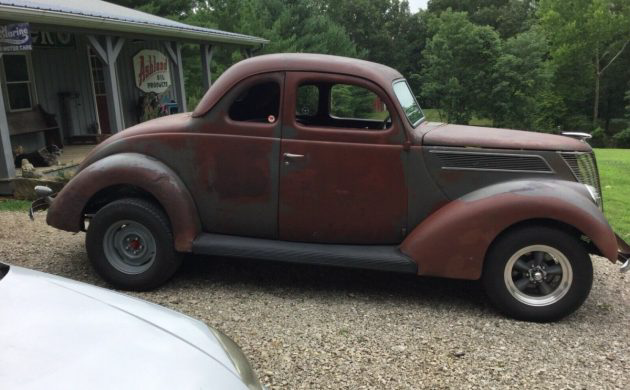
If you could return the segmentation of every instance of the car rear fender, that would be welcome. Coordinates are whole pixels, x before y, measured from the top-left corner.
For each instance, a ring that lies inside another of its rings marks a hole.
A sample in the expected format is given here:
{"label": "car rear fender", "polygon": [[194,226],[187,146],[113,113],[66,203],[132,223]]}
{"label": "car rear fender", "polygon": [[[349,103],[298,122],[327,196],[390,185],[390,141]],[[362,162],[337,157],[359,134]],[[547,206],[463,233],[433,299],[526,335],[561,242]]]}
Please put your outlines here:
{"label": "car rear fender", "polygon": [[495,239],[507,229],[519,223],[532,220],[550,220],[571,226],[589,238],[602,255],[614,263],[617,259],[617,241],[615,235],[603,214],[591,199],[587,190],[579,183],[557,180],[520,180],[496,184],[477,190],[447,204],[432,214],[414,229],[401,244],[400,250],[418,263],[418,274],[425,275],[465,279],[478,279],[481,275],[484,261],[487,251]]}
{"label": "car rear fender", "polygon": [[82,227],[85,208],[92,197],[100,191],[112,186],[123,185],[130,185],[142,189],[154,197],[165,211],[170,221],[174,236],[174,243],[176,250],[184,252],[191,252],[193,239],[200,233],[201,227],[196,206],[188,190],[182,181],[173,170],[161,162],[153,158],[142,154],[132,153],[121,153],[108,156],[89,165],[79,172],[59,193],[53,200],[47,215],[47,223],[56,228],[73,232],[79,231]]}

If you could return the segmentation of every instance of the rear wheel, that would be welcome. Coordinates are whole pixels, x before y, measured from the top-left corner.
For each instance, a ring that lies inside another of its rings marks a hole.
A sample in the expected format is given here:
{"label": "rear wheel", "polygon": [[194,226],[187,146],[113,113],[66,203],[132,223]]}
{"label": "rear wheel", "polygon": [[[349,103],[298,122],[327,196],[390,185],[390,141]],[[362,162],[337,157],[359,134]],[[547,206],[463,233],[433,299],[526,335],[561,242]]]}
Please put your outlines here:
{"label": "rear wheel", "polygon": [[90,262],[100,276],[115,287],[130,290],[145,290],[157,287],[167,281],[175,272],[181,264],[181,255],[174,250],[172,233],[168,219],[162,210],[151,202],[142,199],[128,198],[115,201],[101,208],[91,220],[86,236],[86,246]]}
{"label": "rear wheel", "polygon": [[580,307],[590,292],[593,276],[592,264],[586,249],[577,238],[561,230],[547,227],[528,227],[505,233],[492,247],[486,259],[482,280],[487,294],[492,303],[501,311],[515,318],[530,321],[545,322],[557,320],[573,312]]}

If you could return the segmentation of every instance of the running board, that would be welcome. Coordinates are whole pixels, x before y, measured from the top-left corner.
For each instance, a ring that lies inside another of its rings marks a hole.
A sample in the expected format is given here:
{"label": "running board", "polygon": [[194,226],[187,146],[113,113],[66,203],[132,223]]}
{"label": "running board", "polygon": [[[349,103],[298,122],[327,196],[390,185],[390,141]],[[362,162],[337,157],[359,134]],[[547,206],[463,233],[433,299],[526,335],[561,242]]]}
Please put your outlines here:
{"label": "running board", "polygon": [[229,257],[249,258],[297,263],[368,269],[407,273],[417,273],[417,266],[415,262],[405,255],[395,246],[355,245],[321,244],[294,242],[206,233],[202,233],[194,240],[192,251],[196,254]]}

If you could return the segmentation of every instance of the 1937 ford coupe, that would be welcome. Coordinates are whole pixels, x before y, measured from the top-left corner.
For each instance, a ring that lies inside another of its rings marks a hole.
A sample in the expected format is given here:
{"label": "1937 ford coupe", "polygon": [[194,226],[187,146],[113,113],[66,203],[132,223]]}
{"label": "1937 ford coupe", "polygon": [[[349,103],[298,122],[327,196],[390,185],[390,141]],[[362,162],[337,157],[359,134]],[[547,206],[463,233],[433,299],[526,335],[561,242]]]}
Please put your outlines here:
{"label": "1937 ford coupe", "polygon": [[537,321],[554,321],[576,310],[588,296],[594,275],[589,254],[598,254],[627,268],[630,249],[612,230],[602,213],[603,208],[597,166],[591,146],[581,140],[558,135],[427,122],[405,79],[396,70],[377,64],[349,58],[306,54],[276,54],[247,59],[231,67],[212,86],[194,111],[149,121],[122,131],[98,145],[82,163],[76,176],[55,197],[49,197],[48,225],[72,232],[85,230],[88,256],[96,271],[107,281],[120,289],[152,289],[167,281],[177,271],[183,252],[384,270],[448,278],[481,279],[491,301],[505,313],[516,318]]}

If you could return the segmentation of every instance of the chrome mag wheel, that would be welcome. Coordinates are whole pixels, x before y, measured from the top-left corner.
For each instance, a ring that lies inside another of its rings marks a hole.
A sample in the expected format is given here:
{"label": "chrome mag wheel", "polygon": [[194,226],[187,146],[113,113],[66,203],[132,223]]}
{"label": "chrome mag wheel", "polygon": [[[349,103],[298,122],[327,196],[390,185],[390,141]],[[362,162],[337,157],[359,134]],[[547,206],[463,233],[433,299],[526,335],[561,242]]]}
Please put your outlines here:
{"label": "chrome mag wheel", "polygon": [[515,299],[524,304],[531,306],[546,306],[556,303],[564,297],[571,287],[573,280],[573,270],[567,257],[557,249],[544,245],[532,245],[520,249],[509,258],[504,270],[504,281],[509,292]]}

